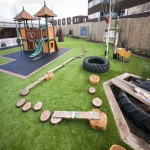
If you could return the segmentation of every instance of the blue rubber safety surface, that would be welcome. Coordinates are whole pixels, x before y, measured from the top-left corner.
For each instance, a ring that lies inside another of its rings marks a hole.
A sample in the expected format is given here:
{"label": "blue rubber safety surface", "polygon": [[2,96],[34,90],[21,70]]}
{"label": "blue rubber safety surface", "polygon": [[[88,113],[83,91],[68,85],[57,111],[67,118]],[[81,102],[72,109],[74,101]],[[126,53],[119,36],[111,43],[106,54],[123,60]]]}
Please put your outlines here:
{"label": "blue rubber safety surface", "polygon": [[11,59],[15,59],[15,60],[6,64],[2,65],[0,65],[0,69],[2,69],[6,71],[7,71],[24,76],[28,76],[29,75],[38,69],[49,63],[58,57],[62,55],[71,50],[71,48],[59,48],[59,50],[54,52],[53,53],[44,55],[44,56],[39,59],[35,61],[34,61],[28,56],[31,55],[31,51],[30,53],[28,52],[21,51],[6,55],[3,55],[3,57],[6,57]]}

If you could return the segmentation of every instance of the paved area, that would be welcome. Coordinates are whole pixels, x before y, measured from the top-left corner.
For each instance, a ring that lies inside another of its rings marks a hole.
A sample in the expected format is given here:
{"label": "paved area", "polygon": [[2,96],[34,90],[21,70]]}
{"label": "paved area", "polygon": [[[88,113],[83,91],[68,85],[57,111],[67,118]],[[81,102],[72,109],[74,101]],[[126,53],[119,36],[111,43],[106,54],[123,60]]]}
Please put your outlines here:
{"label": "paved area", "polygon": [[54,60],[67,52],[71,50],[71,48],[60,48],[59,51],[56,51],[50,54],[45,55],[39,59],[35,61],[34,61],[28,56],[32,53],[29,53],[21,51],[6,55],[2,56],[5,57],[12,60],[12,61],[6,64],[0,65],[0,71],[3,72],[19,77],[24,79],[38,71],[50,63]]}

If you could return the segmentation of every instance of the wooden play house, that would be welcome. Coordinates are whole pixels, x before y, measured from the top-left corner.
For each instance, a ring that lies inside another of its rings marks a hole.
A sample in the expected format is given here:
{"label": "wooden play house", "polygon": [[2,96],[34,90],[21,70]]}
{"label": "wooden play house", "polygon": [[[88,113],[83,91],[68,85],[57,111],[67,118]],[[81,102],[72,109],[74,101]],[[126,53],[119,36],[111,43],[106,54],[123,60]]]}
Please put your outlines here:
{"label": "wooden play house", "polygon": [[31,28],[29,28],[27,21],[31,20],[31,24],[33,19],[34,21],[34,17],[33,17],[23,9],[14,19],[16,20],[14,21],[18,21],[18,23],[22,21],[24,22],[24,28],[21,28],[19,25],[22,41],[23,45],[23,49],[24,51],[28,51],[35,50],[35,52],[29,57],[34,57],[41,53],[51,53],[58,49],[58,48],[57,44],[55,40],[54,28],[53,24],[52,26],[48,26],[47,18],[51,17],[53,21],[53,17],[56,17],[56,13],[55,15],[46,5],[44,1],[44,6],[33,16],[40,18],[45,18],[46,25],[40,25],[40,19],[39,22],[39,27],[35,29],[33,27],[33,23]]}

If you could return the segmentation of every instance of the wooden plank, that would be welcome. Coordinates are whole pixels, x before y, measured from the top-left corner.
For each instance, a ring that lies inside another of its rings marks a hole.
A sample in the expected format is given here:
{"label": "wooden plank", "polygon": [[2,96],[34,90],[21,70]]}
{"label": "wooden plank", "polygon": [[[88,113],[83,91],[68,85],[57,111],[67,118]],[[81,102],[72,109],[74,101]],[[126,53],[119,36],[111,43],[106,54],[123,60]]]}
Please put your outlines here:
{"label": "wooden plank", "polygon": [[128,82],[124,80],[122,80],[116,77],[116,78],[111,79],[111,82],[114,84],[128,93],[133,96],[147,105],[150,106],[150,102],[146,101],[146,100],[139,96],[137,92],[135,92],[134,88],[135,90],[135,87],[139,88],[138,87],[129,82]]}
{"label": "wooden plank", "polygon": [[93,119],[100,119],[100,116],[98,112],[94,112],[90,111],[89,112],[81,111],[54,111],[53,117],[56,118],[60,118],[75,119],[90,119],[88,120]]}
{"label": "wooden plank", "polygon": [[131,147],[136,150],[149,150],[150,149],[150,145],[149,145],[144,141],[138,137],[131,133],[124,139],[122,140],[124,141],[128,144],[133,146]]}

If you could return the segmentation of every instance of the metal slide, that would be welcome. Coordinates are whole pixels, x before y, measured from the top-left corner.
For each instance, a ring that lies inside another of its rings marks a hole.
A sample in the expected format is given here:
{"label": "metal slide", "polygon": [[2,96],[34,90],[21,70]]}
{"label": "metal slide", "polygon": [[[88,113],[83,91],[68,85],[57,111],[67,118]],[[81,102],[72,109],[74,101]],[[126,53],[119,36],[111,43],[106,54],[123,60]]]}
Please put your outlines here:
{"label": "metal slide", "polygon": [[32,58],[38,55],[38,53],[39,55],[42,49],[42,46],[44,42],[45,38],[41,38],[39,41],[39,43],[34,53],[29,56],[29,57],[33,57]]}

